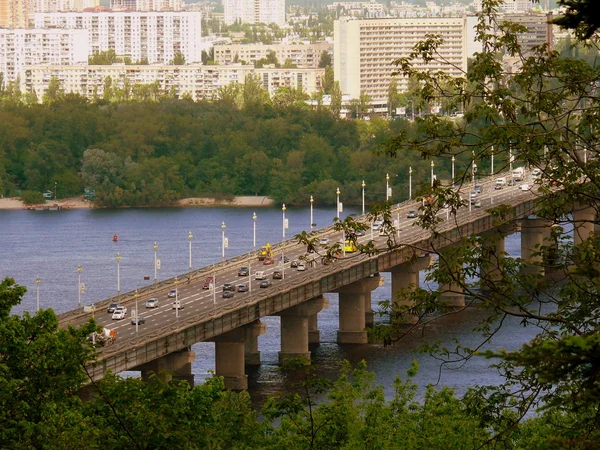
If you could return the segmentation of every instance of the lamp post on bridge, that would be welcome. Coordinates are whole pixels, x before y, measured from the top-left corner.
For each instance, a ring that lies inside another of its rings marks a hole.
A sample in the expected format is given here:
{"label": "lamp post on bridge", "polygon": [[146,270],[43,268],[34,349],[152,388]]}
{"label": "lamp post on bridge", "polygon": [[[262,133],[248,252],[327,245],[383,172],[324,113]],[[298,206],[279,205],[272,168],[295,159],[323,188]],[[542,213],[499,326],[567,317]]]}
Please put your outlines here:
{"label": "lamp post on bridge", "polygon": [[282,229],[282,238],[283,236],[282,245],[282,254],[281,258],[282,274],[282,279],[285,279],[285,263],[284,248],[283,241],[285,241],[285,237],[286,221],[285,215],[286,207],[284,202],[282,205],[282,222],[283,220]]}
{"label": "lamp post on bridge", "polygon": [[312,194],[310,197],[310,231],[312,231],[314,223],[313,214],[313,206],[314,200]]}
{"label": "lamp post on bridge", "polygon": [[361,183],[362,189],[362,213],[364,216],[365,212],[365,182],[366,181],[362,180],[362,185]]}
{"label": "lamp post on bridge", "polygon": [[222,258],[224,261],[225,257],[225,232],[226,226],[223,220],[222,222],[221,228],[222,230]]}
{"label": "lamp post on bridge", "polygon": [[434,185],[434,167],[435,165],[433,159],[431,162],[431,186],[433,189]]}
{"label": "lamp post on bridge", "polygon": [[81,290],[82,292],[81,285],[81,276],[82,268],[80,265],[77,267],[78,277],[78,309],[81,309]]}
{"label": "lamp post on bridge", "polygon": [[155,240],[153,247],[154,249],[154,280],[155,284],[156,284],[158,280],[157,275],[158,264],[157,253],[158,246]]}
{"label": "lamp post on bridge", "polygon": [[340,192],[339,186],[336,190],[336,216],[338,220],[340,217],[340,204],[339,200]]}
{"label": "lamp post on bridge", "polygon": [[193,235],[191,231],[190,230],[188,235],[189,243],[189,268],[190,276],[191,278],[192,264],[192,243]]}
{"label": "lamp post on bridge", "polygon": [[116,257],[115,258],[117,262],[117,292],[119,296],[120,294],[120,262],[121,258],[120,253],[117,253]]}
{"label": "lamp post on bridge", "polygon": [[386,173],[386,203],[389,199],[389,173]]}
{"label": "lamp post on bridge", "polygon": [[412,175],[413,171],[411,166],[409,166],[409,199],[412,199]]}
{"label": "lamp post on bridge", "polygon": [[36,311],[37,313],[40,309],[40,284],[42,280],[40,278],[36,278],[35,283],[36,283],[37,297],[36,307]]}
{"label": "lamp post on bridge", "polygon": [[255,212],[254,212],[252,217],[253,219],[253,249],[256,250],[256,224],[257,216]]}
{"label": "lamp post on bridge", "polygon": [[452,187],[454,187],[455,183],[455,156],[452,156],[451,163],[452,161]]}
{"label": "lamp post on bridge", "polygon": [[134,316],[136,328],[135,330],[137,336],[139,329],[139,318],[138,299],[138,291],[136,288],[135,295],[135,318]]}

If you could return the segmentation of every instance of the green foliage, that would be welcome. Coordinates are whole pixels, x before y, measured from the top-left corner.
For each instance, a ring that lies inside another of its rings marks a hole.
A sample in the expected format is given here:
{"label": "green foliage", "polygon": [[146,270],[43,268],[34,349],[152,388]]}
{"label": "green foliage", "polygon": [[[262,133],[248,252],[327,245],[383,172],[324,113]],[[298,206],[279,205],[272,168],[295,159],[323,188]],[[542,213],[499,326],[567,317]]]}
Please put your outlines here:
{"label": "green foliage", "polygon": [[21,192],[20,198],[23,203],[27,205],[31,205],[35,204],[44,203],[45,201],[42,192],[26,190]]}

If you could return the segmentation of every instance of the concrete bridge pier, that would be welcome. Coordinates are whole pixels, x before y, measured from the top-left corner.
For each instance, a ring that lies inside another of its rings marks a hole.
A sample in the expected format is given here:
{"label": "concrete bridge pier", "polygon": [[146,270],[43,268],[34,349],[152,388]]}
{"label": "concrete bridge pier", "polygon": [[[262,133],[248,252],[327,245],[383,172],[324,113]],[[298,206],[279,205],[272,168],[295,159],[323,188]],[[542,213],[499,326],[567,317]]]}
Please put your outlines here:
{"label": "concrete bridge pier", "polygon": [[419,287],[419,276],[421,270],[425,270],[431,266],[432,256],[426,255],[395,267],[391,269],[392,292],[392,308],[393,312],[392,321],[399,324],[413,324],[418,322],[418,316],[410,313],[407,309],[413,306],[413,302],[406,299],[402,299],[398,298],[398,294],[402,290],[413,292]]}
{"label": "concrete bridge pier", "polygon": [[165,382],[169,382],[173,379],[181,379],[187,381],[192,388],[194,385],[194,377],[191,370],[191,364],[195,358],[195,353],[189,348],[174,352],[166,355],[138,366],[133,370],[141,370],[141,375],[143,380],[147,381],[153,372],[159,379]]}
{"label": "concrete bridge pier", "polygon": [[223,376],[225,388],[238,391],[247,389],[248,385],[247,376],[245,373],[245,355],[246,335],[247,331],[245,327],[240,327],[210,339],[215,343],[215,372],[217,376]]}
{"label": "concrete bridge pier", "polygon": [[281,317],[281,350],[279,353],[279,363],[283,363],[286,358],[299,357],[303,358],[310,362],[310,352],[308,347],[309,341],[309,317],[317,315],[323,308],[327,306],[328,302],[322,295],[278,313],[276,314]]}
{"label": "concrete bridge pier", "polygon": [[339,294],[339,330],[337,336],[338,343],[343,344],[364,344],[368,342],[365,319],[365,308],[367,301],[367,293],[370,300],[372,291],[378,287],[380,283],[380,276],[372,276],[374,277],[365,278],[343,287],[337,290]]}
{"label": "concrete bridge pier", "polygon": [[439,259],[438,263],[441,269],[445,269],[451,272],[453,277],[457,281],[451,281],[447,283],[440,283],[439,287],[440,295],[440,301],[446,308],[461,308],[465,306],[465,298],[463,288],[460,283],[464,276],[461,268],[452,267],[452,261],[455,256],[453,253],[454,247],[446,247],[439,252]]}
{"label": "concrete bridge pier", "polygon": [[244,326],[246,335],[245,338],[245,364],[251,366],[260,365],[260,352],[258,349],[258,337],[266,332],[266,325],[259,320],[255,320],[255,321]]}
{"label": "concrete bridge pier", "polygon": [[544,275],[543,258],[540,247],[544,245],[544,239],[550,234],[550,222],[544,219],[536,218],[526,218],[521,220],[521,257],[525,262],[531,264],[523,268],[523,274],[540,275]]}
{"label": "concrete bridge pier", "polygon": [[588,239],[595,229],[596,210],[593,207],[584,205],[576,205],[573,210],[574,228],[574,244],[578,245]]}
{"label": "concrete bridge pier", "polygon": [[485,291],[493,290],[494,286],[502,277],[501,267],[503,262],[505,250],[505,238],[508,233],[506,227],[501,227],[482,234],[483,236],[483,256],[484,260],[480,268],[481,278],[482,284],[481,289]]}

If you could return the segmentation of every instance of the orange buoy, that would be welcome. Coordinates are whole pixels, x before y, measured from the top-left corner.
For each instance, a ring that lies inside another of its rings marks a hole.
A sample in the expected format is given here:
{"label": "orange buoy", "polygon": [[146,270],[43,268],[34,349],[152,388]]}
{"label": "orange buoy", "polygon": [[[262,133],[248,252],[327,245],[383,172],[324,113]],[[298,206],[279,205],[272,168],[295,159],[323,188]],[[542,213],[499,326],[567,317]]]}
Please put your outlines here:
{"label": "orange buoy", "polygon": [[117,234],[114,234],[113,237],[113,242],[117,242],[118,241],[118,237]]}

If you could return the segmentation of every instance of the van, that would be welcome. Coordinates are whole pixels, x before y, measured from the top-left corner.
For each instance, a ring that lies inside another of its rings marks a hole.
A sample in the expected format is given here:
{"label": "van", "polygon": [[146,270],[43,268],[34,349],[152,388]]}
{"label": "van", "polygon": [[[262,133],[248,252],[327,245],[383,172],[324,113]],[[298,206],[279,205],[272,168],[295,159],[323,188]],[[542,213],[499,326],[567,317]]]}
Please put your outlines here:
{"label": "van", "polygon": [[265,271],[257,271],[255,274],[255,279],[258,280],[265,280],[267,278],[266,275]]}
{"label": "van", "polygon": [[531,173],[531,175],[532,179],[536,179],[540,177],[542,173],[541,169],[537,168],[535,168]]}
{"label": "van", "polygon": [[496,185],[500,185],[505,186],[507,181],[505,177],[501,177],[496,179]]}
{"label": "van", "polygon": [[481,194],[483,191],[483,185],[479,184],[475,184],[473,188],[473,190],[479,194]]}
{"label": "van", "polygon": [[512,171],[512,178],[516,181],[522,181],[524,176],[525,171],[523,167],[518,167]]}

